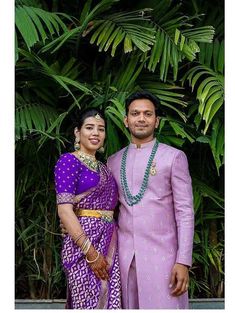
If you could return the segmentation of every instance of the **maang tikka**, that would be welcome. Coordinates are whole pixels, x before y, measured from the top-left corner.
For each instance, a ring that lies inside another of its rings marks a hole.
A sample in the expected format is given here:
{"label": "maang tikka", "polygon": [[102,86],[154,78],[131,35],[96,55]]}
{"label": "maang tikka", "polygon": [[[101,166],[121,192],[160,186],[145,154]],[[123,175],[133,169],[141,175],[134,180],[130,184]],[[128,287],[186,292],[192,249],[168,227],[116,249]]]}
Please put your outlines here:
{"label": "maang tikka", "polygon": [[94,117],[96,118],[94,119],[100,120],[101,118],[101,117],[98,112]]}

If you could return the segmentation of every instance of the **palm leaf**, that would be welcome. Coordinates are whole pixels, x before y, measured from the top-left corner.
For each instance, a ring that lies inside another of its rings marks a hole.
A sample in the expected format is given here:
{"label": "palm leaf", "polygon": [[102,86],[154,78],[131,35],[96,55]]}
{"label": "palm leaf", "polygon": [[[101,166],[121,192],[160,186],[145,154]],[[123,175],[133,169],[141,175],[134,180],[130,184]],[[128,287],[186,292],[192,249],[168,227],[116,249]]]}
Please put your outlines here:
{"label": "palm leaf", "polygon": [[194,176],[192,179],[193,189],[197,190],[203,197],[207,197],[211,199],[217,206],[223,209],[224,201],[223,197],[215,190],[207,184]]}
{"label": "palm leaf", "polygon": [[105,112],[106,114],[112,121],[124,134],[127,138],[128,140],[130,139],[130,135],[126,128],[125,127],[123,121],[125,114],[125,108],[123,104],[118,101],[120,100],[116,99],[112,99],[110,100],[111,104],[106,108]]}
{"label": "palm leaf", "polygon": [[205,120],[204,135],[207,131],[216,114],[222,106],[224,102],[224,79],[223,75],[224,65],[224,41],[219,42],[217,39],[211,44],[201,43],[200,46],[199,61],[202,65],[196,65],[189,70],[185,75],[182,80],[183,84],[187,78],[190,86],[192,86],[192,90],[197,86],[197,98],[199,101],[198,114],[199,112],[197,124],[199,124],[201,119]]}
{"label": "palm leaf", "polygon": [[150,50],[154,42],[155,36],[155,30],[149,22],[149,18],[143,16],[143,12],[150,11],[147,9],[143,10],[139,10],[131,12],[123,13],[116,13],[108,16],[104,19],[95,20],[92,29],[93,34],[90,40],[91,44],[96,43],[99,47],[99,51],[106,51],[111,48],[111,55],[114,56],[117,48],[123,41],[124,52],[127,53],[132,51],[137,48],[143,52]]}
{"label": "palm leaf", "polygon": [[161,106],[162,111],[164,111],[164,107],[169,108],[173,111],[177,113],[184,122],[188,121],[187,120],[185,113],[179,108],[181,107],[185,107],[187,106],[187,102],[182,99],[186,96],[178,91],[183,90],[183,88],[169,83],[168,84],[159,82],[154,80],[149,76],[148,75],[144,76],[142,74],[142,79],[138,81],[138,83],[141,87],[142,89],[147,90],[148,90],[154,94],[160,99],[162,108]]}
{"label": "palm leaf", "polygon": [[37,103],[33,103],[28,99],[24,99],[21,95],[17,93],[16,96],[16,121],[15,125],[16,129],[16,140],[22,139],[26,138],[26,134],[39,131],[45,131],[53,122],[57,116],[55,109],[45,105]]}
{"label": "palm leaf", "polygon": [[214,30],[212,26],[207,26],[199,28],[201,29],[196,28],[185,31],[180,31],[176,26],[173,33],[172,27],[164,29],[160,25],[156,25],[156,39],[152,50],[150,56],[148,64],[148,70],[154,72],[156,69],[158,64],[160,64],[160,80],[166,81],[169,65],[173,68],[174,80],[178,79],[177,78],[178,70],[178,65],[185,57],[192,62],[196,57],[196,55],[200,50],[196,42],[211,42],[213,38]]}
{"label": "palm leaf", "polygon": [[124,91],[131,90],[139,75],[140,75],[143,68],[144,64],[143,62],[140,62],[140,55],[135,53],[130,56],[127,56],[124,60],[123,64],[120,67],[115,76],[113,80],[112,85],[116,87],[119,92]]}
{"label": "palm leaf", "polygon": [[180,121],[169,116],[165,116],[167,117],[162,117],[160,120],[160,124],[158,130],[158,137],[161,142],[164,142],[177,147],[181,147],[186,141],[187,139],[192,144],[195,140],[193,132],[190,126],[189,126],[183,122]]}
{"label": "palm leaf", "polygon": [[51,50],[52,50],[51,53],[53,53],[55,52],[64,45],[64,43],[68,41],[70,39],[72,39],[77,35],[81,34],[83,29],[81,28],[83,27],[77,27],[69,31],[67,31],[60,36],[54,40],[52,41],[48,44],[44,46],[43,47],[43,48],[39,51],[43,53],[48,51]]}
{"label": "palm leaf", "polygon": [[186,131],[183,126],[180,125],[180,123],[173,121],[169,121],[170,126],[172,127],[176,135],[178,136],[178,135],[182,137],[182,138],[186,138],[191,142],[189,143],[193,143],[195,141],[193,137],[189,134]]}
{"label": "palm leaf", "polygon": [[224,124],[222,120],[218,118],[214,120],[212,126],[212,133],[209,142],[211,149],[215,162],[217,170],[218,176],[220,167],[224,164],[223,155],[224,157]]}
{"label": "palm leaf", "polygon": [[78,90],[82,91],[82,92],[87,94],[91,94],[91,90],[84,85],[86,84],[81,83],[76,80],[76,81],[66,76],[61,75],[54,70],[52,65],[51,67],[39,57],[32,53],[28,53],[28,52],[21,49],[19,49],[19,51],[22,55],[26,57],[28,61],[35,65],[36,63],[38,67],[34,67],[36,71],[37,71],[43,75],[47,76],[54,80],[57,83],[70,94],[76,103],[78,107],[80,106],[77,100],[77,99],[72,91],[69,87],[70,85],[74,87]]}
{"label": "palm leaf", "polygon": [[222,74],[223,74],[224,68],[224,42],[222,39],[221,43],[217,38],[213,43],[209,44],[204,43],[200,43],[199,48],[200,46],[199,61],[200,63],[212,68],[216,72]]}
{"label": "palm leaf", "polygon": [[156,33],[154,45],[149,55],[148,70],[154,72],[159,65],[160,79],[166,82],[166,80],[170,65],[172,67],[174,80],[176,80],[178,72],[178,64],[185,58],[192,61],[196,58],[196,55],[200,50],[197,42],[212,42],[214,34],[214,28],[211,26],[195,27],[189,22],[191,18],[179,13],[180,4],[172,6],[171,1],[161,1],[155,5],[152,14],[154,21],[154,26]]}
{"label": "palm leaf", "polygon": [[[62,124],[64,120],[73,110],[76,106],[76,105],[75,101],[66,111],[60,114],[56,118],[47,129],[44,137],[43,135],[39,141],[39,146],[38,148],[39,150],[48,139],[56,139],[62,143],[62,145],[64,145],[64,141],[60,134],[60,129]],[[79,104],[83,98],[85,95],[81,95],[77,100]]]}
{"label": "palm leaf", "polygon": [[192,68],[186,73],[182,79],[182,84],[184,84],[186,80],[188,81],[193,90],[197,83],[198,86],[197,89],[197,99],[199,100],[199,104],[198,111],[202,119],[205,121],[204,134],[206,133],[211,122],[217,112],[223,104],[224,100],[224,87],[223,76],[204,65],[197,65]]}
{"label": "palm leaf", "polygon": [[[80,20],[80,25],[65,32],[62,35],[43,47],[40,52],[45,52],[52,49],[51,53],[58,51],[58,49],[62,47],[68,40],[72,40],[76,38],[77,42],[82,35],[85,36],[90,32],[93,27],[94,22],[93,21],[97,15],[101,14],[103,11],[107,10],[114,4],[120,0],[101,0],[92,10],[91,7],[91,1],[86,1],[82,10]],[[92,26],[88,25],[90,23]]]}
{"label": "palm leaf", "polygon": [[[54,35],[58,36],[62,32],[67,32],[67,27],[59,16],[58,14],[52,12],[48,12],[40,8],[21,5],[23,6],[16,6],[15,13],[15,18],[16,28],[20,34],[27,47],[29,51],[37,42],[41,41],[45,44],[46,39],[53,39]],[[70,20],[72,19],[68,15],[64,14],[63,16]]]}

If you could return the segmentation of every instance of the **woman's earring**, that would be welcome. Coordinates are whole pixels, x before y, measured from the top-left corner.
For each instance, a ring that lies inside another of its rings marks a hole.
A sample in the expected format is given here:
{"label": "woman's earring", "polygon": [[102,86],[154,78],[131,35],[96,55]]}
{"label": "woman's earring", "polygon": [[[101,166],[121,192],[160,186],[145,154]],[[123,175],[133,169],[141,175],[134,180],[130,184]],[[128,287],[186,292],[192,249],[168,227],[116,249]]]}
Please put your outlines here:
{"label": "woman's earring", "polygon": [[99,153],[104,153],[104,147],[103,146],[101,147],[97,150]]}
{"label": "woman's earring", "polygon": [[75,151],[78,151],[80,148],[80,142],[79,138],[75,138],[74,147]]}

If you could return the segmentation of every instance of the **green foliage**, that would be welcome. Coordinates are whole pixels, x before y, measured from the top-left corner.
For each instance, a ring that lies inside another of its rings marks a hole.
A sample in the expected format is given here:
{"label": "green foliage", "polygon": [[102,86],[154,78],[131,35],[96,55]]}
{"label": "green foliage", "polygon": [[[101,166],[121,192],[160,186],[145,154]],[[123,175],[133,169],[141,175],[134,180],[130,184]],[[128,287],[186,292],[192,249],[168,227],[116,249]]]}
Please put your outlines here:
{"label": "green foliage", "polygon": [[197,139],[198,141],[203,140],[203,142],[209,144],[212,152],[219,176],[219,168],[223,165],[224,137],[224,127],[223,114],[221,109],[224,103],[224,78],[223,74],[224,66],[224,42],[222,41],[215,40],[213,44],[204,44],[200,46],[199,61],[202,64],[193,66],[186,72],[182,79],[182,83],[184,86],[187,80],[189,85],[196,94],[196,98],[200,104],[197,107],[198,114],[195,116],[194,121],[198,129],[204,120],[204,123],[203,135],[206,135],[209,129],[211,134],[208,136],[201,136]]}
{"label": "green foliage", "polygon": [[179,10],[181,5],[172,6],[171,1],[160,1],[155,7],[153,11],[153,17],[156,33],[156,37],[154,46],[151,52],[148,64],[148,69],[154,73],[159,62],[160,69],[160,80],[166,81],[169,74],[169,66],[172,66],[174,80],[177,79],[179,63],[186,58],[191,61],[195,59],[197,54],[200,50],[197,42],[212,42],[214,33],[214,29],[212,26],[192,27],[191,18],[184,15],[179,15]]}
{"label": "green foliage", "polygon": [[[52,12],[48,12],[40,8],[29,6],[23,5],[21,6],[16,6],[15,15],[15,20],[17,32],[16,31],[16,36],[18,36],[18,32],[20,33],[29,51],[36,43],[41,42],[45,45],[46,39],[54,38],[52,36],[58,35],[62,32],[67,31],[67,27],[58,14]],[[63,13],[63,16],[70,20],[71,18],[67,15]],[[18,48],[16,45],[16,52]],[[18,53],[17,55],[16,61],[18,58]],[[18,39],[15,41],[18,42]]]}
{"label": "green foliage", "polygon": [[154,43],[155,35],[155,31],[150,23],[145,23],[150,19],[142,17],[147,9],[143,11],[136,11],[124,13],[116,13],[111,15],[107,17],[103,20],[99,20],[95,21],[91,31],[95,30],[91,38],[90,43],[96,42],[99,47],[99,52],[104,50],[105,52],[112,47],[111,51],[111,55],[114,56],[117,48],[119,44],[123,43],[124,49],[124,53],[132,52],[136,48],[140,49],[143,52],[149,51]]}
{"label": "green foliage", "polygon": [[59,155],[71,148],[73,141],[72,123],[81,109],[89,107],[97,107],[104,110],[107,122],[105,149],[105,158],[125,146],[130,138],[128,130],[124,127],[123,120],[125,113],[125,98],[134,91],[145,88],[160,98],[161,104],[159,110],[160,124],[156,135],[160,141],[184,150],[188,156],[193,182],[195,217],[195,230],[193,264],[191,270],[190,297],[223,297],[224,220],[223,181],[224,147],[224,119],[223,115],[224,87],[223,77],[224,69],[224,54],[222,2],[215,6],[213,1],[173,2],[169,0],[146,0],[135,2],[121,0],[83,1],[60,2],[56,0],[52,2],[33,0],[16,1],[16,113],[15,117],[16,135],[16,298],[65,298],[65,283],[60,262],[60,240],[55,200],[53,177],[53,168]]}
{"label": "green foliage", "polygon": [[198,65],[189,70],[185,75],[182,80],[184,84],[186,77],[189,82],[189,84],[192,88],[193,91],[195,86],[198,82],[197,93],[197,98],[199,102],[198,111],[201,119],[205,121],[204,133],[205,135],[214,117],[219,109],[220,109],[224,102],[224,79],[222,75],[215,72],[206,66],[202,65]]}
{"label": "green foliage", "polygon": [[28,131],[31,133],[35,132],[41,133],[45,133],[46,129],[51,125],[52,121],[54,121],[58,113],[52,108],[43,104],[39,103],[34,103],[31,99],[27,99],[23,98],[20,94],[16,93],[16,107],[15,122],[16,140],[27,137],[26,135]]}

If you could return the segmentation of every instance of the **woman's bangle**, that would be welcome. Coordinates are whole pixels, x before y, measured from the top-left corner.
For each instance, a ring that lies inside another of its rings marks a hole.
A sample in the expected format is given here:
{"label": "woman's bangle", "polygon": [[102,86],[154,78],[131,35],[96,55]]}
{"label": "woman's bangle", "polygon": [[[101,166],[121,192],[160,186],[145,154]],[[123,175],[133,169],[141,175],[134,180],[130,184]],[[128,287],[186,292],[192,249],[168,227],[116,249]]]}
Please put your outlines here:
{"label": "woman's bangle", "polygon": [[83,253],[86,255],[88,252],[91,246],[91,242],[89,241],[86,247],[86,250],[84,247]]}
{"label": "woman's bangle", "polygon": [[100,252],[99,251],[95,251],[97,252],[97,255],[95,259],[93,260],[88,260],[87,255],[86,258],[85,257],[86,261],[86,262],[90,264],[96,262],[98,259],[100,255]]}
{"label": "woman's bangle", "polygon": [[87,246],[88,246],[90,242],[89,238],[86,237],[83,242],[80,248],[81,248],[82,252],[85,254],[87,253],[85,253]]}
{"label": "woman's bangle", "polygon": [[85,236],[85,234],[83,231],[81,234],[77,236],[74,240],[74,241],[77,245],[78,240],[84,236]]}

